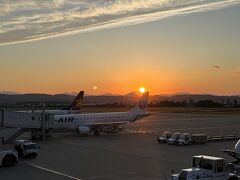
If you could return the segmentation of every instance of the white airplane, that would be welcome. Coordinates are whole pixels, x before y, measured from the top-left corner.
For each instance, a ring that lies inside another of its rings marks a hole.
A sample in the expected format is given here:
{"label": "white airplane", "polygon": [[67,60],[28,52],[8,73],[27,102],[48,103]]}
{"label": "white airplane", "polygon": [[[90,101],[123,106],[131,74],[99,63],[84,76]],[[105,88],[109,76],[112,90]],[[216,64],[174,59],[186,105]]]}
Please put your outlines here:
{"label": "white airplane", "polygon": [[68,129],[77,130],[78,134],[86,135],[90,133],[90,132],[94,132],[94,135],[100,135],[100,131],[106,127],[113,127],[113,126],[117,128],[120,125],[126,124],[151,115],[151,114],[146,113],[147,102],[148,100],[149,92],[145,92],[135,107],[127,112],[115,112],[97,113],[79,114],[57,115],[54,116],[54,129]]}

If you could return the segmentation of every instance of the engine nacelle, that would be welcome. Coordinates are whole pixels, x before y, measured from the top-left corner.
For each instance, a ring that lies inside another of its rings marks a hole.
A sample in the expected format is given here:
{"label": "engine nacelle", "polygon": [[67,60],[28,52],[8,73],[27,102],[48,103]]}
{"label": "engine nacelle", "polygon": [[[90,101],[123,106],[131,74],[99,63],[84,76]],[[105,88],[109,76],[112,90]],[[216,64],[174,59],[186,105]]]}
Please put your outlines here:
{"label": "engine nacelle", "polygon": [[238,154],[239,156],[240,152],[240,139],[236,144],[235,146],[235,150],[236,154]]}
{"label": "engine nacelle", "polygon": [[77,128],[77,132],[82,135],[86,135],[90,132],[90,128],[86,126],[80,126]]}

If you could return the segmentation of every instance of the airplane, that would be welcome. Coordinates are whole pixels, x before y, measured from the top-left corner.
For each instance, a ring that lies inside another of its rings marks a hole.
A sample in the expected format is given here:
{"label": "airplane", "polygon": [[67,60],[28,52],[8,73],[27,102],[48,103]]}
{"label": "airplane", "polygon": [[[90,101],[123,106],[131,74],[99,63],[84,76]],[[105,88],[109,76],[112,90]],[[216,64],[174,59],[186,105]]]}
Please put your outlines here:
{"label": "airplane", "polygon": [[230,149],[224,150],[221,151],[227,154],[235,159],[237,159],[233,162],[231,163],[233,164],[240,165],[240,140],[238,140],[238,141],[235,145],[234,149]]}
{"label": "airplane", "polygon": [[117,127],[124,124],[127,124],[146,117],[151,115],[146,112],[147,104],[148,100],[149,92],[145,92],[142,96],[139,101],[134,108],[126,112],[110,112],[100,113],[74,114],[58,115],[54,115],[54,129],[67,129],[76,130],[79,134],[83,135],[87,135],[91,132],[93,132],[95,136],[99,136],[102,129],[106,127]]}
{"label": "airplane", "polygon": [[[56,110],[45,110],[45,113],[55,115],[60,115],[71,114],[75,114],[80,113],[80,107],[83,101],[84,91],[80,91],[78,95],[75,98],[71,104],[67,107],[62,109]],[[42,110],[35,110],[31,111],[17,111],[20,112],[26,112],[30,113],[35,112],[42,112]]]}

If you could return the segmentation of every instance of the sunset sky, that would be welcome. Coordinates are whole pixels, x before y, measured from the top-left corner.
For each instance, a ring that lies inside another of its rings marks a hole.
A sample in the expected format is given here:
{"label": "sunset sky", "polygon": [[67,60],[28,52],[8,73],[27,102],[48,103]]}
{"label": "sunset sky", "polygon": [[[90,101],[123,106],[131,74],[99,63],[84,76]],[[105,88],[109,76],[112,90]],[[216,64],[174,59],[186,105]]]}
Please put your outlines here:
{"label": "sunset sky", "polygon": [[[52,36],[44,30],[39,35],[42,39],[32,37],[37,27],[21,26],[9,23],[13,21],[13,16],[18,14],[19,19],[21,13],[26,14],[26,10],[22,12],[13,11],[0,11],[0,24],[4,19],[5,25],[0,26],[0,59],[0,91],[11,91],[25,93],[52,93],[75,92],[83,89],[88,94],[100,94],[110,92],[116,94],[122,94],[137,90],[142,85],[153,94],[170,94],[182,92],[215,94],[226,95],[240,94],[240,1],[229,1],[234,3],[226,6],[189,12],[178,13],[164,17],[149,20],[143,19],[132,22],[122,22],[104,27],[99,27],[81,32],[62,34],[67,28],[61,29],[60,36]],[[139,0],[139,4],[128,4],[135,11],[141,4]],[[126,6],[113,4],[120,9]],[[155,6],[154,1],[148,1],[153,3],[145,6]],[[111,16],[106,22],[115,20]],[[3,7],[4,2],[0,2],[0,8]],[[29,42],[21,42],[28,38]],[[23,24],[27,19],[21,20]],[[133,12],[137,14],[142,12]]]}

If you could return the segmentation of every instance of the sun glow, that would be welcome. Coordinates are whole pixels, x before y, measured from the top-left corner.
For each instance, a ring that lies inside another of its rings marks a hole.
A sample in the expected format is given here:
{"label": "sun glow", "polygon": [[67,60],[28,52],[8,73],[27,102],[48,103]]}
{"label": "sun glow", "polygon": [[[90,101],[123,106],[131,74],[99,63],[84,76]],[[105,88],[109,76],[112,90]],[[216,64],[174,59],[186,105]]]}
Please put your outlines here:
{"label": "sun glow", "polygon": [[139,90],[140,93],[145,93],[145,88],[144,87],[140,87]]}

